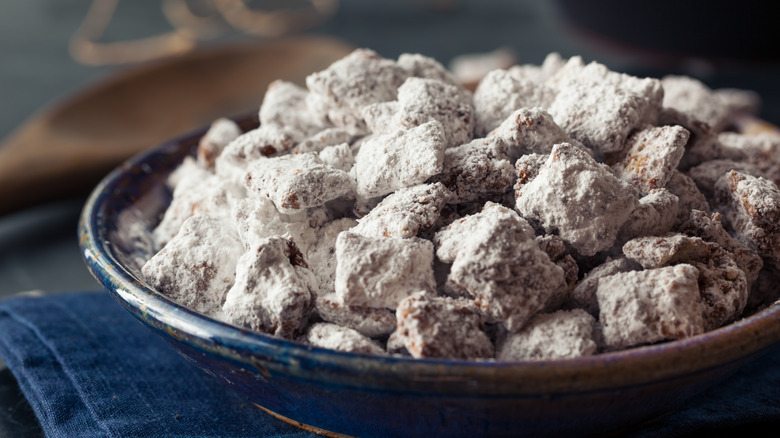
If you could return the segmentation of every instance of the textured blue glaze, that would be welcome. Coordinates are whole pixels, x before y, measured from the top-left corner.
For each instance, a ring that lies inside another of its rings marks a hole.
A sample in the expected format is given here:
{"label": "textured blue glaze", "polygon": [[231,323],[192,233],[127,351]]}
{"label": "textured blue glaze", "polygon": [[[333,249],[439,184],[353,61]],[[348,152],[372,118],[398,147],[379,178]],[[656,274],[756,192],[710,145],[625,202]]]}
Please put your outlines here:
{"label": "textured blue glaze", "polygon": [[[724,378],[780,340],[780,306],[774,306],[730,326],[689,339],[602,355],[570,360],[523,362],[432,360],[371,356],[324,350],[228,325],[182,307],[150,288],[139,276],[140,263],[150,252],[149,234],[171,197],[164,185],[166,176],[194,148],[203,131],[170,142],[134,158],[106,177],[94,190],[83,211],[79,228],[81,251],[90,271],[121,305],[199,367],[244,394],[252,402],[281,415],[318,428],[355,436],[524,436],[586,435],[630,427],[680,407],[687,399]],[[124,231],[130,226],[141,226],[147,234],[131,240]],[[255,118],[240,121],[245,130],[257,123]]]}

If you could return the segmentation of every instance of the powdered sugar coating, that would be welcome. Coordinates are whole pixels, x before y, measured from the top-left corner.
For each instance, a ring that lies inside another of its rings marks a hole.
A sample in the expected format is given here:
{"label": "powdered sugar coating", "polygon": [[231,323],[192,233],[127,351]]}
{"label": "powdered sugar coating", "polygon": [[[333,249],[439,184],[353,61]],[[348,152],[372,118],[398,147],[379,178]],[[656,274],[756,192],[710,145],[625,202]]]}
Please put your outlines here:
{"label": "powdered sugar coating", "polygon": [[481,80],[474,93],[473,99],[475,112],[475,136],[483,137],[496,128],[515,111],[521,108],[531,108],[535,107],[548,108],[555,98],[556,91],[544,84],[520,77],[506,70],[499,69],[490,72]]}
{"label": "powdered sugar coating", "polygon": [[630,216],[620,229],[616,242],[620,245],[636,237],[647,236],[657,236],[665,234],[678,224],[679,198],[666,189],[653,189],[645,196],[639,199],[639,203]]}
{"label": "powdered sugar coating", "polygon": [[248,171],[245,183],[250,192],[256,196],[268,196],[280,212],[290,214],[298,212],[304,209],[322,205],[326,202],[349,193],[353,190],[353,182],[347,173],[342,170],[333,168],[324,164],[315,153],[279,156],[254,164]]}
{"label": "powdered sugar coating", "polygon": [[593,255],[612,246],[620,228],[628,219],[638,202],[635,190],[627,183],[617,178],[608,167],[597,162],[585,152],[567,143],[556,144],[536,177],[516,191],[516,208],[523,217],[537,221],[547,234],[557,234],[584,255]]}
{"label": "powdered sugar coating", "polygon": [[182,305],[205,314],[216,314],[223,305],[227,293],[235,279],[235,268],[244,248],[231,224],[224,217],[205,214],[199,214],[187,219],[173,238],[143,266],[141,272],[145,280],[157,290]]}
{"label": "powdered sugar coating", "polygon": [[380,57],[376,52],[366,49],[357,49],[347,56],[329,66],[326,70],[309,75],[305,80],[311,94],[316,95],[327,109],[328,119],[335,125],[349,128],[356,132],[361,131],[365,125],[360,114],[362,108],[367,105],[396,99],[398,87],[409,77],[407,71],[393,61]]}
{"label": "powdered sugar coating", "polygon": [[755,166],[748,162],[739,162],[727,159],[721,159],[707,161],[688,170],[687,175],[694,181],[701,192],[709,199],[713,197],[717,180],[732,170],[755,176],[761,176],[761,171]]}
{"label": "powdered sugar coating", "polygon": [[369,238],[348,230],[339,234],[336,243],[336,256],[337,262],[335,284],[335,292],[339,300],[347,305],[395,309],[400,301],[414,292],[422,290],[434,291],[436,287],[432,269],[433,257],[433,244],[429,241],[414,237],[404,239],[396,238]]}
{"label": "powdered sugar coating", "polygon": [[444,130],[447,147],[454,147],[471,141],[473,137],[474,123],[474,110],[470,102],[463,98],[463,93],[459,87],[438,80],[410,77],[398,89],[399,112],[396,116],[397,123],[401,127],[409,128],[421,125],[432,120],[440,122]]}
{"label": "powdered sugar coating", "polygon": [[594,318],[583,310],[576,309],[570,311],[562,310],[552,313],[539,314],[533,317],[521,331],[509,334],[505,340],[497,347],[496,359],[510,361],[517,360],[548,360],[574,358],[591,355],[596,352],[597,346],[593,339]]}
{"label": "powdered sugar coating", "polygon": [[763,262],[760,256],[753,250],[743,243],[734,238],[723,228],[721,220],[723,216],[719,213],[714,213],[710,214],[697,210],[692,210],[688,221],[681,226],[681,232],[691,236],[696,236],[708,241],[714,242],[733,254],[738,266],[745,274],[748,285],[752,284],[758,277],[760,271],[763,266]]}
{"label": "powdered sugar coating", "polygon": [[445,150],[442,173],[433,177],[429,181],[443,183],[454,195],[450,203],[461,203],[475,200],[481,197],[501,194],[508,191],[515,180],[515,173],[508,155],[508,150],[504,142],[496,138],[476,139],[466,144]]}
{"label": "powdered sugar coating", "polygon": [[691,265],[683,264],[662,268],[620,273],[599,279],[597,294],[604,339],[609,348],[618,349],[665,340],[686,338],[703,332],[702,310],[698,287],[699,271]]}
{"label": "powdered sugar coating", "polygon": [[295,147],[292,152],[297,154],[309,152],[319,152],[329,146],[339,145],[345,143],[350,143],[354,136],[348,129],[337,127],[333,127],[322,130],[298,143]]}
{"label": "powdered sugar coating", "polygon": [[231,210],[231,217],[238,234],[246,249],[257,245],[264,239],[281,235],[289,235],[297,242],[301,242],[299,246],[303,251],[307,251],[310,244],[313,240],[315,235],[306,214],[289,215],[280,213],[269,198],[261,197],[254,199],[244,198],[236,203]]}
{"label": "powdered sugar coating", "polygon": [[723,98],[716,94],[699,80],[686,76],[678,76],[670,75],[662,79],[664,94],[663,105],[688,114],[708,124],[716,133],[727,127],[733,115],[732,108],[724,104]]}
{"label": "powdered sugar coating", "polygon": [[323,128],[309,112],[306,102],[308,90],[291,82],[281,80],[277,80],[269,84],[259,110],[259,118],[261,126],[291,127],[299,131],[304,135],[312,135]]}
{"label": "powdered sugar coating", "polygon": [[689,137],[689,132],[681,126],[665,126],[661,127],[647,127],[632,134],[627,140],[625,149],[619,156],[616,162],[611,166],[619,177],[631,183],[643,195],[649,194],[651,190],[665,187],[672,176],[672,172],[676,169],[684,152],[684,147]]}
{"label": "powdered sugar coating", "polygon": [[622,272],[637,271],[642,269],[641,265],[634,261],[626,257],[620,257],[613,260],[610,260],[596,267],[586,274],[584,278],[578,283],[569,295],[568,301],[564,303],[564,307],[569,308],[579,308],[584,310],[593,316],[598,318],[599,312],[598,302],[596,293],[600,279],[606,277]]}
{"label": "powdered sugar coating", "polygon": [[698,210],[706,212],[710,212],[710,206],[705,196],[698,188],[695,182],[688,176],[679,171],[673,171],[672,176],[665,187],[669,192],[678,197],[678,213],[677,222],[681,223],[687,220],[692,210]]}
{"label": "powdered sugar coating", "polygon": [[362,235],[372,237],[397,237],[406,238],[416,236],[421,230],[432,227],[439,218],[441,209],[452,197],[451,192],[440,183],[424,184],[412,187],[400,189],[385,198],[365,216],[358,221],[359,225],[352,230]]}
{"label": "powdered sugar coating", "polygon": [[497,204],[487,203],[482,212],[458,220],[434,236],[439,259],[445,262],[453,261],[447,283],[453,290],[464,290],[470,294],[490,322],[501,322],[511,331],[518,331],[528,319],[541,310],[552,296],[567,288],[563,269],[553,263],[547,254],[539,248],[530,225],[513,211]]}
{"label": "powdered sugar coating", "polygon": [[426,358],[482,359],[493,358],[494,348],[489,338],[481,329],[481,317],[476,306],[465,300],[457,300],[445,297],[436,297],[424,292],[418,292],[406,298],[399,303],[397,311],[398,324],[397,322],[396,340],[401,342],[414,358]]}
{"label": "powdered sugar coating", "polygon": [[388,335],[396,329],[396,317],[392,310],[384,308],[353,306],[347,305],[341,302],[335,294],[326,294],[318,297],[315,304],[318,313],[321,318],[326,321],[356,330],[363,335],[369,337],[374,338]]}
{"label": "powdered sugar coating", "polygon": [[274,236],[260,241],[253,245],[239,260],[235,270],[236,280],[226,295],[223,309],[225,320],[235,325],[292,339],[305,329],[312,307],[312,290],[315,286],[314,274],[309,270],[300,251],[292,239],[282,236]]}
{"label": "powdered sugar coating", "polygon": [[419,184],[442,171],[446,141],[443,128],[439,122],[431,121],[407,130],[399,130],[391,134],[374,136],[363,143],[355,158],[354,174],[357,182],[357,193],[365,199],[387,194],[397,189]]}
{"label": "powdered sugar coating", "polygon": [[229,119],[223,118],[219,118],[212,123],[206,133],[199,142],[197,153],[197,158],[198,164],[205,168],[213,169],[216,158],[229,143],[237,138],[242,132],[240,128],[236,123]]}
{"label": "powdered sugar coating", "polygon": [[378,355],[384,355],[384,349],[376,342],[372,340],[353,329],[335,324],[327,323],[315,323],[309,327],[302,339],[303,341],[315,346],[328,349],[353,353],[360,353]]}
{"label": "powdered sugar coating", "polygon": [[706,257],[711,253],[708,243],[697,237],[691,237],[680,234],[671,234],[666,236],[651,236],[632,239],[623,246],[623,251],[626,257],[639,263],[646,269],[657,268]]}
{"label": "powdered sugar coating", "polygon": [[407,72],[409,76],[422,78],[433,79],[452,85],[459,85],[454,75],[450,72],[440,63],[435,59],[419,54],[404,53],[398,57],[397,64]]}
{"label": "powdered sugar coating", "polygon": [[550,114],[542,108],[535,107],[533,108],[522,108],[515,111],[508,117],[495,129],[488,134],[488,138],[498,138],[507,144],[509,150],[510,158],[513,162],[524,155],[533,153],[540,154],[549,154],[556,143],[569,143],[575,146],[580,146],[584,148],[578,141],[574,140],[559,126],[555,122]]}
{"label": "powdered sugar coating", "polygon": [[780,269],[780,191],[774,183],[766,179],[743,174],[732,170],[717,181],[715,187],[714,205],[717,210],[722,213],[726,228],[736,238],[744,243],[764,258],[767,263],[774,265],[776,269]]}
{"label": "powdered sugar coating", "polygon": [[324,148],[318,153],[318,157],[322,163],[334,169],[343,170],[341,171],[349,172],[354,165],[355,161],[350,145],[346,143],[332,146],[328,146]]}
{"label": "powdered sugar coating", "polygon": [[604,66],[594,62],[582,67],[578,66],[575,61],[560,70],[551,80],[557,87],[558,92],[554,101],[549,105],[548,110],[558,124],[571,136],[593,150],[602,153],[616,152],[622,149],[626,138],[632,130],[646,123],[655,124],[660,111],[663,92],[659,80],[647,78],[642,79],[610,71]]}

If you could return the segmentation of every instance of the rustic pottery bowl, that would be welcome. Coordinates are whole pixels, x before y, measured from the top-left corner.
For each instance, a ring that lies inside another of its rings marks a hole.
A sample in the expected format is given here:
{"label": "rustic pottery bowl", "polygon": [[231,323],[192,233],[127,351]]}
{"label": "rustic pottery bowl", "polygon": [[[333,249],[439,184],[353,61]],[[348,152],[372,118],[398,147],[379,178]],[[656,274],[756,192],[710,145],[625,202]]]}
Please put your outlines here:
{"label": "rustic pottery bowl", "polygon": [[[139,273],[142,262],[150,256],[150,233],[172,197],[165,185],[166,177],[196,145],[204,130],[164,144],[133,159],[111,173],[95,188],[84,209],[79,229],[82,253],[91,272],[122,306],[199,367],[241,393],[263,410],[301,427],[356,436],[580,436],[626,429],[681,407],[686,400],[723,379],[780,341],[780,304],[723,328],[684,340],[578,359],[530,362],[428,360],[343,353],[313,347],[228,325],[177,305],[146,284]],[[240,121],[246,130],[257,124],[256,118]]]}

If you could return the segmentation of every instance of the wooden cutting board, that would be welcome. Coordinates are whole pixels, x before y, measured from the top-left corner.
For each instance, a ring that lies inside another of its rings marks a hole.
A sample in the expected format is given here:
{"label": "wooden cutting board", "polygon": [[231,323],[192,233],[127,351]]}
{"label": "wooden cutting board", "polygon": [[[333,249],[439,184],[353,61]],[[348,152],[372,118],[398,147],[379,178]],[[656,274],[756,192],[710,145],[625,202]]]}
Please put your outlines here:
{"label": "wooden cutting board", "polygon": [[86,193],[107,173],[126,159],[166,140],[206,125],[216,118],[233,116],[258,110],[268,84],[278,78],[302,84],[308,74],[321,70],[354,49],[346,43],[332,38],[308,36],[261,43],[247,43],[197,51],[173,58],[123,71],[88,89],[33,116],[0,144],[0,215],[52,200]]}

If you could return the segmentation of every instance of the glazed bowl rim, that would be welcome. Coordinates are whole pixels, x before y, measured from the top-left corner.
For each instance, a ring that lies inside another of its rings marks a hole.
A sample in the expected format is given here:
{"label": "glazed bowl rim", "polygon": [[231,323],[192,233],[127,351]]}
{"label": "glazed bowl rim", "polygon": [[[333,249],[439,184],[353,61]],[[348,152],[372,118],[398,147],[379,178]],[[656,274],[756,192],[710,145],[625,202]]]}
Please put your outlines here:
{"label": "glazed bowl rim", "polygon": [[[106,213],[107,206],[117,192],[119,182],[136,174],[142,178],[155,176],[147,170],[149,161],[160,154],[172,154],[197,141],[205,132],[204,128],[166,142],[133,157],[107,175],[95,188],[84,205],[79,224],[79,243],[83,259],[91,273],[116,300],[137,318],[171,342],[184,342],[199,351],[239,363],[255,363],[257,357],[281,363],[276,372],[299,374],[313,380],[330,378],[326,372],[320,375],[299,364],[305,363],[317,368],[325,365],[356,373],[355,379],[346,383],[357,384],[361,373],[369,372],[383,374],[392,379],[419,381],[484,382],[504,387],[508,393],[553,394],[612,389],[684,377],[763,353],[780,340],[780,302],[776,302],[762,311],[718,329],[685,339],[573,359],[529,361],[475,361],[444,359],[418,359],[396,356],[376,356],[328,350],[232,326],[178,305],[135,276],[115,253],[106,221],[114,217]],[[258,371],[268,373],[267,366],[255,366]]]}

